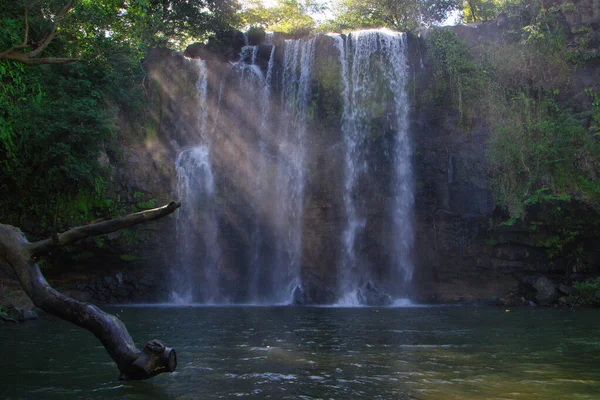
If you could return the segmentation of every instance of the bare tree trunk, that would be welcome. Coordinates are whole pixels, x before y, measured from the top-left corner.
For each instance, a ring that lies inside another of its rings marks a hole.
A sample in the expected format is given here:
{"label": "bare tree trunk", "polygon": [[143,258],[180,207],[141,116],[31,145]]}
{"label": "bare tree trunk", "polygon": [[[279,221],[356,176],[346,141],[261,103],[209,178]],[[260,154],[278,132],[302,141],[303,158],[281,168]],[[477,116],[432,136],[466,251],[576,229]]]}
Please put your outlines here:
{"label": "bare tree trunk", "polygon": [[166,206],[129,215],[116,219],[74,228],[62,234],[57,234],[51,239],[30,243],[19,229],[13,226],[0,224],[0,261],[6,261],[12,268],[23,288],[36,306],[49,313],[91,331],[102,343],[120,370],[120,379],[128,380],[149,378],[163,372],[174,372],[177,362],[175,349],[165,347],[159,340],[150,340],[142,350],[137,349],[123,322],[116,317],[102,311],[94,305],[78,301],[63,295],[51,287],[45,279],[36,262],[38,256],[48,253],[53,248],[66,245],[88,237],[113,232],[133,225],[158,219],[170,214],[180,207],[179,203],[172,202]]}

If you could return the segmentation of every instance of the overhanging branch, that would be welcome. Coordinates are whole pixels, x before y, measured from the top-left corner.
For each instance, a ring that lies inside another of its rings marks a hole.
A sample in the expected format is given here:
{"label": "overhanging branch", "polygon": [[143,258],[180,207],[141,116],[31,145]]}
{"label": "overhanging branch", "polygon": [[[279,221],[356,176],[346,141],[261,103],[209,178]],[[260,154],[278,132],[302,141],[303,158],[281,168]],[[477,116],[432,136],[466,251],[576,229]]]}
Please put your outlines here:
{"label": "overhanging branch", "polygon": [[[60,25],[64,20],[70,11],[76,4],[76,0],[68,0],[65,4],[54,16],[53,22],[50,30],[39,43],[29,43],[29,32],[30,28],[29,19],[29,11],[38,1],[33,1],[25,6],[23,15],[25,28],[24,29],[23,40],[21,44],[10,48],[7,50],[0,52],[0,60],[6,60],[21,63],[27,65],[58,64],[63,64],[81,61],[81,60],[72,58],[52,57],[46,57],[36,58],[40,53],[47,48],[50,43],[54,40],[57,31]],[[32,49],[31,51],[25,52],[26,49]]]}
{"label": "overhanging branch", "polygon": [[57,234],[52,238],[28,244],[28,250],[32,256],[37,256],[46,254],[56,247],[61,247],[92,236],[96,236],[117,231],[132,226],[142,223],[152,221],[163,217],[172,213],[181,206],[181,203],[172,202],[165,206],[128,215],[115,219],[73,228],[61,234]]}
{"label": "overhanging branch", "polygon": [[111,220],[74,228],[51,239],[30,243],[20,230],[14,226],[0,224],[0,262],[4,261],[9,264],[24,290],[36,306],[51,314],[77,325],[90,331],[99,339],[120,370],[120,379],[147,379],[164,372],[173,372],[177,364],[176,351],[165,346],[158,340],[150,340],[142,350],[137,349],[123,322],[117,317],[104,312],[94,305],[79,301],[61,294],[48,284],[33,256],[42,254],[58,246],[63,246],[88,237],[112,232],[141,223],[155,220],[170,214],[180,207],[179,203],[172,202],[166,206],[129,215]]}

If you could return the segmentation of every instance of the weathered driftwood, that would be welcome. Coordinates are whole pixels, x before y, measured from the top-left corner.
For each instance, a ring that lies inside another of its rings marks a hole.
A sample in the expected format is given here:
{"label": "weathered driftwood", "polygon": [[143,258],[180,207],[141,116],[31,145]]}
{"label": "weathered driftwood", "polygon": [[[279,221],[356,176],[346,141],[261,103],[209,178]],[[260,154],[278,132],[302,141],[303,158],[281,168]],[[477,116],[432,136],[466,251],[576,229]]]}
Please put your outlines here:
{"label": "weathered driftwood", "polygon": [[0,224],[0,260],[10,265],[25,291],[35,305],[45,311],[75,324],[92,332],[102,343],[120,370],[120,379],[146,379],[163,372],[171,372],[175,370],[177,362],[175,350],[166,347],[157,340],[150,341],[143,350],[137,349],[123,322],[116,317],[102,311],[96,306],[70,298],[53,289],[44,278],[36,261],[40,255],[46,254],[54,248],[66,245],[88,237],[109,233],[138,224],[158,219],[170,214],[180,207],[179,203],[172,202],[166,206],[133,214],[118,218],[75,228],[46,240],[30,243],[19,229],[13,226]]}

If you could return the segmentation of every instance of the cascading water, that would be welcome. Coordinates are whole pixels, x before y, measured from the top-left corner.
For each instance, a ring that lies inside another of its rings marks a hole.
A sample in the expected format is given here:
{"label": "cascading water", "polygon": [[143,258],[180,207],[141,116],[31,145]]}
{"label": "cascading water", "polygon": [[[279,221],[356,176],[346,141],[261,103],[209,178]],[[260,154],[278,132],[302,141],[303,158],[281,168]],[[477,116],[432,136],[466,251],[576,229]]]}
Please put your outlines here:
{"label": "cascading water", "polygon": [[[177,219],[178,264],[172,300],[182,303],[196,302],[219,303],[231,301],[264,304],[299,303],[306,301],[320,301],[314,285],[319,281],[302,282],[303,250],[312,248],[320,236],[310,233],[310,240],[302,244],[307,230],[319,229],[313,222],[322,215],[339,236],[340,256],[333,256],[333,264],[338,263],[338,276],[327,274],[329,291],[344,305],[389,304],[386,299],[406,297],[413,272],[411,253],[413,238],[412,210],[414,201],[408,119],[406,42],[403,34],[384,31],[360,31],[347,36],[329,35],[338,54],[329,55],[327,42],[318,38],[280,41],[268,34],[268,45],[241,47],[238,62],[225,66],[219,63],[210,88],[206,61],[194,60],[200,73],[197,82],[197,141],[179,153],[176,162],[179,198],[184,204]],[[333,182],[327,193],[317,191],[322,163],[344,181]],[[330,121],[328,127],[318,126],[319,117],[339,109],[340,128]],[[332,96],[328,108],[321,109],[322,99],[311,92],[315,88]],[[342,162],[323,159],[323,154],[333,154],[341,149]],[[331,135],[315,140],[321,132]],[[317,49],[320,63],[315,66]],[[341,132],[342,141],[333,138]],[[209,93],[216,97],[208,102]],[[311,263],[316,266],[313,251]]]}
{"label": "cascading water", "polygon": [[[264,250],[264,240],[261,228],[262,207],[268,198],[268,166],[267,161],[270,157],[269,150],[270,131],[271,89],[274,61],[275,47],[273,44],[270,54],[265,76],[256,64],[256,56],[258,52],[258,46],[253,46],[249,67],[255,70],[257,79],[252,85],[247,86],[245,90],[250,92],[254,98],[258,98],[260,102],[260,115],[257,136],[257,167],[255,175],[254,192],[255,214],[254,225],[251,237],[252,246],[250,254],[248,289],[247,299],[253,303],[260,303],[266,301],[266,297],[270,291],[269,287],[264,285],[264,275],[269,271],[264,269],[267,265]],[[240,62],[245,63],[243,57]]]}
{"label": "cascading water", "polygon": [[183,149],[176,159],[176,169],[178,181],[177,188],[178,195],[184,206],[178,211],[177,222],[178,263],[174,271],[174,289],[170,297],[173,302],[182,304],[196,302],[212,303],[220,301],[219,282],[218,274],[220,258],[218,235],[217,213],[215,201],[215,184],[210,156],[210,141],[205,133],[208,119],[207,94],[208,71],[205,61],[195,59],[199,74],[196,84],[198,101],[197,118],[197,131],[200,145]]}
{"label": "cascading water", "polygon": [[385,290],[397,297],[406,296],[406,289],[412,277],[413,268],[410,253],[413,244],[412,211],[414,199],[412,184],[411,152],[408,133],[408,102],[405,89],[407,78],[405,34],[372,30],[351,33],[345,41],[338,35],[331,35],[338,50],[340,57],[344,104],[342,122],[345,146],[345,176],[343,197],[346,216],[346,225],[342,233],[342,250],[339,267],[338,290],[341,295],[338,304],[353,305],[388,301],[373,282],[373,267],[364,254],[362,239],[369,217],[367,207],[370,193],[365,193],[365,183],[373,173],[369,158],[369,148],[374,136],[388,124],[395,136],[393,143],[386,151],[392,152],[393,159],[391,219],[393,225],[391,266]]}
{"label": "cascading water", "polygon": [[274,259],[272,265],[271,283],[274,289],[273,298],[276,302],[290,302],[295,290],[301,290],[302,228],[304,193],[306,182],[306,141],[309,105],[311,96],[311,79],[314,61],[316,38],[305,40],[286,40],[285,44],[282,71],[282,83],[281,112],[279,123],[277,178],[275,184],[276,197],[279,199],[275,211],[276,231],[280,239],[276,242]]}
{"label": "cascading water", "polygon": [[[256,144],[255,178],[253,199],[255,214],[254,226],[251,235],[251,247],[249,263],[247,298],[249,302],[266,304],[289,302],[295,287],[301,287],[300,272],[302,249],[302,223],[305,176],[305,142],[312,67],[314,60],[315,39],[307,40],[288,40],[284,41],[283,60],[280,86],[282,91],[281,104],[274,108],[271,90],[276,48],[272,45],[265,74],[256,63],[259,46],[245,46],[242,50],[240,61],[235,67],[239,70],[240,88],[249,100],[258,101],[261,115],[257,123]],[[262,233],[262,221],[266,215],[270,215],[272,234],[267,236]],[[265,210],[265,204],[270,204],[273,209]]]}

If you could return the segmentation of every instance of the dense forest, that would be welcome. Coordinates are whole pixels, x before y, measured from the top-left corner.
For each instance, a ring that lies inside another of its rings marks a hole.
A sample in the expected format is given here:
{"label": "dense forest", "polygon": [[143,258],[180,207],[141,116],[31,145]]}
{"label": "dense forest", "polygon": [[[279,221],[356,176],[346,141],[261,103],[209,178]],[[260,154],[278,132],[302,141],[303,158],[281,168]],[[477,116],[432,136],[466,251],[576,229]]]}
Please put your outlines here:
{"label": "dense forest", "polygon": [[[321,32],[346,32],[357,29],[382,27],[410,32],[425,39],[426,61],[434,69],[434,78],[414,100],[414,108],[434,106],[442,118],[455,114],[459,119],[457,135],[468,135],[481,123],[493,130],[486,169],[493,181],[496,210],[493,224],[499,228],[522,224],[532,231],[549,225],[553,233],[537,245],[546,249],[548,258],[565,260],[573,271],[595,274],[598,265],[583,253],[591,238],[598,238],[600,227],[600,93],[597,81],[585,86],[571,84],[571,77],[597,65],[599,55],[598,20],[584,15],[587,3],[532,0],[412,1],[348,0],[333,2],[282,0],[266,5],[259,1],[165,1],[161,0],[115,1],[16,0],[0,5],[0,185],[3,195],[0,201],[0,221],[20,227],[32,237],[43,237],[87,221],[150,208],[162,200],[146,192],[122,187],[114,170],[126,164],[125,149],[156,135],[160,117],[155,113],[159,101],[146,70],[148,55],[163,47],[181,51],[192,43],[206,43],[218,53],[224,37],[238,30],[261,36],[264,31],[277,31],[295,37]],[[488,23],[502,28],[502,39],[496,42],[468,43],[453,30],[439,26],[451,15],[461,24]],[[580,284],[584,303],[597,303],[598,280]],[[125,239],[135,243],[136,232],[124,233]],[[135,258],[126,253],[121,259]]]}

